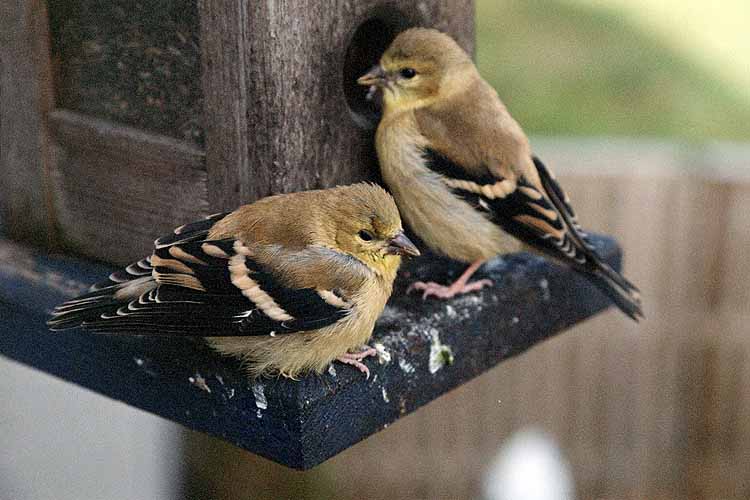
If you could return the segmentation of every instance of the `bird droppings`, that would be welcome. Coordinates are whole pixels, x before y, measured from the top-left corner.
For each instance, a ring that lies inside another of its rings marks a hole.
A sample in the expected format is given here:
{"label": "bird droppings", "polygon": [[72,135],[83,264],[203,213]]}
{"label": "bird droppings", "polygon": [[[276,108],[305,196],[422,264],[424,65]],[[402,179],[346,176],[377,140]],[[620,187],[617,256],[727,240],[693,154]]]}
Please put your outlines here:
{"label": "bird droppings", "polygon": [[484,300],[482,294],[468,294],[457,298],[453,300],[453,305],[464,309],[468,308],[472,308],[475,312],[483,310]]}
{"label": "bird droppings", "polygon": [[262,412],[260,408],[258,410],[257,408],[256,417],[259,419],[263,418],[262,417]]}
{"label": "bird droppings", "polygon": [[[379,338],[380,344],[388,353],[392,359],[395,352],[400,354],[412,342],[417,341],[421,343],[421,339],[430,339],[430,330],[438,326],[442,328],[446,320],[466,320],[475,317],[485,304],[485,298],[480,295],[467,295],[454,299],[451,304],[447,304],[442,308],[430,314],[419,317],[419,322],[415,324],[414,320],[406,310],[390,306],[386,307],[376,326],[376,331],[379,327],[388,329],[389,333]],[[382,364],[389,361],[383,358],[377,345],[374,345]],[[405,361],[401,358],[399,364],[403,370]],[[403,328],[404,324],[411,326],[408,330]],[[410,374],[413,370],[405,372]]]}
{"label": "bird droppings", "polygon": [[415,370],[414,366],[408,362],[405,358],[400,358],[399,361],[399,366],[404,373],[409,374],[413,373]]}
{"label": "bird droppings", "polygon": [[234,397],[235,393],[235,389],[233,388],[229,388],[227,392],[227,395],[228,399],[232,399]]}
{"label": "bird droppings", "polygon": [[550,301],[551,298],[551,294],[549,290],[549,284],[548,279],[544,278],[539,281],[539,285],[543,292],[542,297],[544,301]]}
{"label": "bird droppings", "polygon": [[196,375],[188,378],[188,379],[191,384],[208,393],[212,392],[210,388],[207,384],[205,379],[198,373],[194,374]]}
{"label": "bird droppings", "polygon": [[503,272],[508,268],[508,260],[502,256],[498,256],[490,260],[485,263],[482,268],[485,273],[495,274]]}
{"label": "bird droppings", "polygon": [[511,319],[511,324],[515,325],[515,324],[519,323],[520,320],[519,319],[517,316],[513,316]]}
{"label": "bird droppings", "polygon": [[268,403],[264,391],[264,386],[258,382],[253,382],[252,389],[255,400],[256,408],[264,410],[268,408]]}
{"label": "bird droppings", "polygon": [[429,333],[432,341],[430,346],[429,369],[430,373],[434,374],[444,366],[451,365],[454,361],[454,357],[450,346],[440,343],[439,334],[436,329],[432,328]]}
{"label": "bird droppings", "polygon": [[386,305],[378,320],[380,322],[392,323],[396,323],[404,319],[405,315],[401,310],[392,306]]}
{"label": "bird droppings", "polygon": [[157,375],[154,371],[149,368],[150,361],[147,359],[145,359],[134,355],[133,360],[138,367],[144,372],[149,375],[153,377]]}
{"label": "bird droppings", "polygon": [[222,376],[220,375],[215,375],[215,377],[219,383],[223,386],[224,385],[224,381]]}
{"label": "bird droppings", "polygon": [[332,363],[328,368],[328,372],[332,377],[336,377],[337,375],[337,373],[335,368]]}
{"label": "bird droppings", "polygon": [[381,365],[390,363],[392,358],[390,353],[386,350],[385,346],[381,343],[374,343],[374,347],[376,351],[379,364]]}
{"label": "bird droppings", "polygon": [[382,395],[384,402],[389,403],[390,401],[386,390],[384,386],[382,389]]}
{"label": "bird droppings", "polygon": [[445,308],[446,314],[448,318],[455,318],[457,315],[456,311],[452,306],[448,304]]}

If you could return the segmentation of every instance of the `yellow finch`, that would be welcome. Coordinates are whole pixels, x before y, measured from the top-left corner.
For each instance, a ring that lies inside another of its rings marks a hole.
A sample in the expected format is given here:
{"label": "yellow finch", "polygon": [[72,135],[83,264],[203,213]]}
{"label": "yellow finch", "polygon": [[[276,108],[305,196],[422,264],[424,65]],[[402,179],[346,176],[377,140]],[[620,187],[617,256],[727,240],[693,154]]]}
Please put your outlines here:
{"label": "yellow finch", "polygon": [[277,373],[293,378],[310,371],[320,373],[335,359],[353,365],[370,375],[361,359],[374,353],[373,348],[355,352],[367,342],[390,294],[402,255],[420,255],[417,249],[403,233],[400,217],[392,197],[377,185],[362,183],[355,185],[269,197],[225,214],[219,214],[177,228],[174,233],[156,240],[153,255],[112,274],[106,282],[93,286],[88,294],[58,306],[48,324],[54,331],[80,326],[95,333],[205,336],[216,351],[243,359],[252,376]]}
{"label": "yellow finch", "polygon": [[377,65],[358,80],[359,84],[378,87],[382,92],[383,114],[376,133],[376,146],[383,178],[391,191],[405,220],[425,243],[434,250],[455,259],[471,264],[463,275],[449,287],[419,282],[411,286],[424,291],[423,295],[447,298],[492,284],[487,280],[469,283],[469,278],[483,262],[496,255],[518,250],[521,242],[571,266],[585,275],[602,290],[632,319],[642,316],[639,293],[636,287],[602,261],[579,226],[569,200],[552,174],[532,152],[523,130],[511,116],[493,88],[482,78],[469,56],[448,36],[433,29],[413,28],[399,34],[385,52]]}

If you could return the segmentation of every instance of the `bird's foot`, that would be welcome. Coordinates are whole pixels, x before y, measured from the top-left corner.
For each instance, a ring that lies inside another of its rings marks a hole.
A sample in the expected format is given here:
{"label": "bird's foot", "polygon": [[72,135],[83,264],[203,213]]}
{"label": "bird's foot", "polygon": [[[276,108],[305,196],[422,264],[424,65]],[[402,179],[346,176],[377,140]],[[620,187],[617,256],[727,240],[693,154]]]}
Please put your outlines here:
{"label": "bird's foot", "polygon": [[369,369],[361,360],[367,357],[376,355],[377,351],[373,348],[368,346],[365,350],[353,353],[348,352],[335,359],[342,363],[351,365],[355,367],[365,374],[368,380],[370,375]]}
{"label": "bird's foot", "polygon": [[434,282],[429,282],[425,283],[420,281],[412,283],[407,290],[407,294],[414,290],[419,290],[423,292],[422,295],[423,300],[430,296],[434,296],[441,299],[450,299],[457,295],[464,294],[478,290],[486,286],[493,286],[494,283],[488,279],[483,279],[463,284],[460,280],[447,287]]}

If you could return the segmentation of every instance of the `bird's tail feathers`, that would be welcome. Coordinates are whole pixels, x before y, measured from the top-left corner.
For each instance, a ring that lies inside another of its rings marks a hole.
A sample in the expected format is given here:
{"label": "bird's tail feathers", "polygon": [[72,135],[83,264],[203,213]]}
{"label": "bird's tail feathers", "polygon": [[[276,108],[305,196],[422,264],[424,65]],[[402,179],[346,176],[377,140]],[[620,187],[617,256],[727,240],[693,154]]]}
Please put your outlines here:
{"label": "bird's tail feathers", "polygon": [[588,276],[593,284],[594,284],[603,292],[628,316],[635,321],[638,321],[644,317],[639,290],[619,273],[603,262],[599,261],[597,264],[597,270],[593,272],[587,272]]}
{"label": "bird's tail feathers", "polygon": [[47,323],[50,329],[54,331],[64,330],[81,326],[85,323],[100,320],[103,315],[115,314],[120,307],[156,287],[157,283],[151,276],[143,276],[131,280],[113,284],[93,290],[86,294],[75,299],[66,302],[56,307]]}
{"label": "bird's tail feathers", "polygon": [[620,287],[632,293],[640,302],[640,291],[633,283],[628,280],[620,273],[611,268],[608,264],[598,259],[597,264],[598,270],[604,274],[613,281]]}

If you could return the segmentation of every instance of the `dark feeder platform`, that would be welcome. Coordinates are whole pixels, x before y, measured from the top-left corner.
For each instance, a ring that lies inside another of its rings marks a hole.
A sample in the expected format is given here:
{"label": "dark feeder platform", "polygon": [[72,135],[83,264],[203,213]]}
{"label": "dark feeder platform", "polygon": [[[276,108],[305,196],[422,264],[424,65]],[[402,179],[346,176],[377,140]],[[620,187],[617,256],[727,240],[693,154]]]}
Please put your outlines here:
{"label": "dark feeder platform", "polygon": [[[211,434],[249,451],[296,469],[310,469],[441,395],[515,355],[610,306],[606,297],[575,272],[524,252],[496,259],[484,266],[478,276],[491,278],[496,286],[448,301],[422,300],[417,294],[405,295],[406,282],[429,277],[439,281],[457,277],[464,266],[438,257],[414,259],[404,266],[392,298],[378,323],[370,344],[378,349],[379,357],[365,360],[372,374],[369,380],[353,367],[335,363],[325,374],[294,381],[283,379],[263,379],[251,384],[236,361],[216,355],[198,338],[159,338],[95,335],[79,332],[50,333],[45,326],[46,316],[53,306],[74,296],[109,273],[108,267],[60,256],[46,256],[0,238],[0,354],[199,431]],[[594,239],[600,253],[618,270],[621,264],[621,252],[613,238],[599,236]]]}

